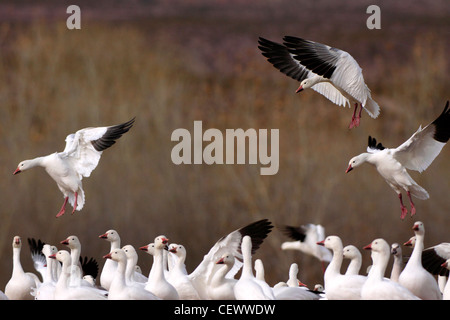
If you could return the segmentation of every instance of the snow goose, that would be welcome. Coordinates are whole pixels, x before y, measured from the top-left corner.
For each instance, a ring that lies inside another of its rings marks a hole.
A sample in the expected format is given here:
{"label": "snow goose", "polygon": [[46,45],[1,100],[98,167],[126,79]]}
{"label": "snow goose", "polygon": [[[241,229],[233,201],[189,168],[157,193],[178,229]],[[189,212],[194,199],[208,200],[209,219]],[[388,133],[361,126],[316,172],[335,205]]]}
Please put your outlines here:
{"label": "snow goose", "polygon": [[400,245],[397,243],[393,243],[391,246],[391,253],[394,257],[394,261],[392,267],[390,278],[390,280],[397,282],[398,282],[399,276],[403,269],[405,264],[403,260],[402,250]]}
{"label": "snow goose", "polygon": [[59,243],[66,245],[70,249],[72,266],[71,267],[71,275],[70,279],[71,285],[90,285],[89,282],[82,279],[84,275],[88,274],[92,275],[94,279],[97,277],[98,271],[98,266],[96,261],[92,258],[87,261],[87,257],[81,258],[81,243],[78,237],[74,235],[71,235],[64,240]]}
{"label": "snow goose", "polygon": [[[380,107],[371,97],[370,90],[365,83],[361,68],[353,57],[347,52],[327,45],[296,37],[289,36],[285,36],[283,44],[276,43],[261,37],[259,39],[259,49],[272,65],[286,75],[300,82],[297,93],[309,88],[311,88],[339,106],[355,106],[349,129],[359,125],[361,116],[361,112],[363,108],[372,118],[377,118],[380,112]],[[362,106],[358,114],[357,112],[358,106]]]}
{"label": "snow goose", "polygon": [[274,289],[273,289],[276,300],[318,300],[322,297],[319,294],[306,288],[306,286],[298,280],[298,263],[292,263],[289,269],[289,278],[285,285],[280,285],[274,286]]}
{"label": "snow goose", "polygon": [[216,269],[216,263],[221,257],[225,253],[233,255],[235,263],[226,277],[233,278],[242,266],[242,258],[241,245],[243,237],[247,235],[251,238],[252,244],[251,248],[252,254],[257,250],[274,227],[268,219],[263,219],[252,223],[233,231],[219,239],[211,248],[200,263],[189,276],[201,299],[207,299],[207,285]]}
{"label": "snow goose", "polygon": [[[117,262],[111,259],[106,259],[100,275],[100,285],[107,290],[108,290],[114,276],[116,267],[117,267]],[[115,230],[112,229],[107,231],[103,234],[99,235],[99,238],[103,239],[110,242],[110,248],[109,253],[121,247],[121,241],[119,233]]]}
{"label": "snow goose", "polygon": [[62,271],[60,276],[56,284],[55,290],[54,294],[55,300],[106,300],[106,293],[104,290],[100,290],[91,286],[71,286],[69,285],[71,274],[72,264],[71,260],[71,256],[69,252],[65,250],[60,250],[55,254],[50,255],[50,258],[56,259],[62,263]]}
{"label": "snow goose", "polygon": [[235,260],[234,256],[228,253],[224,253],[216,263],[220,268],[216,270],[212,276],[210,281],[207,287],[207,291],[209,299],[216,300],[235,300],[234,287],[237,281],[234,277],[229,277],[228,274],[235,264]]}
{"label": "snow goose", "polygon": [[15,236],[12,243],[13,251],[13,266],[12,275],[6,285],[4,294],[11,300],[33,300],[34,298],[31,293],[33,288],[34,290],[37,286],[37,277],[35,274],[28,272],[24,272],[21,261],[20,256],[22,245],[22,241],[20,236]]}
{"label": "snow goose", "polygon": [[284,234],[295,241],[291,241],[283,242],[281,246],[281,250],[298,250],[304,253],[315,257],[321,261],[323,272],[325,269],[325,263],[329,263],[332,258],[332,252],[323,246],[318,246],[317,243],[325,239],[325,228],[319,224],[315,224],[309,223],[298,227],[290,226],[282,226],[280,228]]}
{"label": "snow goose", "polygon": [[[447,282],[444,288],[443,293],[443,300],[450,300],[450,281],[447,281]],[[448,269],[446,270],[450,270],[450,259],[448,259],[440,265],[443,266],[441,267]]]}
{"label": "snow goose", "polygon": [[141,285],[133,281],[126,281],[126,271],[128,260],[127,256],[123,249],[115,249],[108,254],[103,257],[107,259],[112,259],[117,262],[117,267],[114,272],[114,276],[109,288],[108,295],[108,300],[159,300],[153,293],[147,290]]}
{"label": "snow goose", "polygon": [[27,239],[30,250],[31,256],[35,270],[40,274],[42,278],[42,282],[46,281],[47,273],[46,262],[46,258],[42,251],[44,244],[40,239],[37,240],[33,238],[29,238]]}
{"label": "snow goose", "polygon": [[136,266],[137,268],[138,256],[138,255],[135,249],[132,245],[126,245],[122,247],[122,249],[127,257],[126,272],[126,281],[130,283],[136,282],[138,283],[145,284],[148,280],[148,278],[141,273],[137,271]]}
{"label": "snow goose", "polygon": [[424,268],[432,274],[438,276],[438,283],[442,293],[444,291],[449,275],[449,270],[441,265],[447,260],[450,259],[450,243],[440,243],[440,244],[424,249],[422,253],[422,263]]}
{"label": "snow goose", "polygon": [[169,250],[176,258],[174,262],[169,274],[168,281],[174,286],[177,291],[181,300],[199,300],[200,298],[198,293],[188,276],[185,265],[186,255],[186,250],[184,246],[179,244],[171,244]]}
{"label": "snow goose", "polygon": [[360,275],[343,275],[340,271],[343,260],[343,245],[340,237],[331,235],[326,238],[326,239],[317,243],[318,245],[322,245],[333,251],[333,257],[330,263],[327,267],[324,276],[324,283],[327,300],[357,300],[361,299],[361,289],[367,277]]}
{"label": "snow goose", "polygon": [[405,190],[409,199],[411,207],[411,216],[415,214],[416,210],[413,202],[411,196],[424,200],[429,198],[428,192],[414,181],[407,171],[407,169],[423,172],[428,167],[438,155],[450,137],[450,114],[449,101],[438,118],[424,128],[420,127],[411,137],[397,148],[385,148],[381,143],[377,143],[376,139],[369,136],[367,152],[354,157],[350,160],[346,173],[366,162],[375,166],[378,172],[398,195],[401,207],[401,220],[407,215],[407,208],[403,205],[401,189]]}
{"label": "snow goose", "polygon": [[46,274],[43,278],[43,282],[39,285],[35,291],[35,300],[54,300],[54,294],[56,286],[56,283],[58,279],[55,275],[56,275],[55,269],[57,268],[57,260],[50,258],[50,255],[55,254],[57,251],[56,247],[48,244],[44,244],[42,248],[42,253],[46,260],[45,264]]}
{"label": "snow goose", "polygon": [[422,252],[424,248],[424,240],[425,230],[424,225],[420,220],[413,224],[413,229],[415,233],[415,239],[416,239],[413,251],[407,263],[399,277],[399,283],[420,298],[424,300],[439,300],[443,298],[437,282],[433,275],[423,268],[422,261]]}
{"label": "snow goose", "polygon": [[390,248],[388,243],[383,239],[379,238],[374,240],[368,245],[363,248],[366,250],[371,250],[372,266],[366,281],[363,286],[361,292],[361,296],[363,300],[418,300],[420,299],[407,289],[398,283],[390,280],[384,277],[385,272],[389,261],[390,253]]}
{"label": "snow goose", "polygon": [[348,245],[343,248],[343,255],[344,259],[348,259],[351,261],[350,262],[345,273],[347,275],[352,275],[350,274],[358,275],[362,264],[362,257],[361,253],[356,246],[352,245]]}
{"label": "snow goose", "polygon": [[73,209],[72,214],[76,211],[80,211],[83,207],[85,202],[85,197],[82,185],[82,177],[89,177],[91,173],[96,167],[104,150],[112,146],[124,133],[128,132],[134,123],[134,119],[118,125],[101,127],[87,128],[79,130],[76,133],[70,134],[66,137],[66,144],[65,149],[61,152],[56,152],[52,154],[20,162],[13,174],[17,174],[24,171],[37,166],[43,167],[50,176],[56,183],[64,196],[64,202],[56,217],[59,217],[65,213],[65,209],[68,201],[72,205]]}
{"label": "snow goose", "polygon": [[252,239],[248,236],[243,236],[241,248],[243,259],[243,263],[242,272],[240,277],[236,283],[234,287],[234,293],[237,300],[275,300],[272,290],[265,282],[261,281],[257,281],[253,273],[252,268]]}
{"label": "snow goose", "polygon": [[[154,253],[152,266],[145,289],[151,292],[161,299],[168,300],[178,300],[179,296],[176,289],[166,279],[164,273],[164,259],[163,252],[168,242],[168,237],[161,235],[156,237],[154,243],[155,252]],[[149,246],[148,245],[140,247],[141,250],[147,251]]]}

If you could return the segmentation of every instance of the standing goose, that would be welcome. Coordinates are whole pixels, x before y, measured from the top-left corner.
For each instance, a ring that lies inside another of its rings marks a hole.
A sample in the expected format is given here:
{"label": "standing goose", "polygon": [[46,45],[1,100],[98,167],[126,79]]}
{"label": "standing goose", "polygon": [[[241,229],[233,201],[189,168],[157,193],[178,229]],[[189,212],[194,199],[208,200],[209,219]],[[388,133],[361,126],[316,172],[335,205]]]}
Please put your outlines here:
{"label": "standing goose", "polygon": [[385,272],[389,261],[390,253],[390,248],[387,242],[383,239],[379,238],[374,240],[368,245],[363,248],[366,250],[371,250],[371,256],[373,263],[366,281],[363,286],[361,292],[362,299],[367,300],[419,300],[419,298],[406,288],[398,283],[390,280],[384,277]]}
{"label": "standing goose", "polygon": [[[117,261],[110,259],[106,259],[102,270],[100,276],[100,285],[108,291],[114,277],[117,266]],[[103,239],[110,242],[110,248],[109,253],[121,247],[121,241],[120,236],[116,230],[111,229],[107,231],[103,234],[99,235],[99,238]]]}
{"label": "standing goose", "polygon": [[433,275],[424,268],[422,264],[422,252],[424,248],[424,239],[425,231],[424,224],[418,220],[413,226],[413,229],[415,233],[415,242],[413,251],[405,267],[399,277],[399,283],[420,298],[424,300],[441,300],[442,296],[437,282]]}
{"label": "standing goose", "polygon": [[401,219],[404,219],[407,214],[407,209],[404,205],[402,199],[402,189],[406,192],[410,202],[411,208],[411,216],[415,214],[416,210],[413,202],[411,196],[424,200],[429,198],[428,192],[414,181],[408,173],[406,169],[415,170],[421,172],[427,169],[429,166],[439,154],[444,146],[450,138],[450,111],[448,100],[442,113],[433,122],[422,129],[421,127],[406,141],[397,148],[385,148],[381,143],[377,143],[376,139],[369,136],[367,151],[350,159],[346,173],[366,162],[375,166],[378,172],[398,195],[401,207]]}
{"label": "standing goose", "polygon": [[[259,40],[259,48],[271,64],[283,73],[292,78],[300,82],[297,93],[305,89],[311,88],[339,106],[354,105],[355,107],[349,129],[359,125],[361,116],[361,112],[363,108],[372,118],[377,118],[380,112],[380,107],[371,97],[370,90],[365,83],[361,68],[353,57],[347,52],[327,45],[296,37],[289,36],[285,36],[283,45],[260,37]],[[358,114],[357,112],[358,106],[362,106]]]}
{"label": "standing goose", "polygon": [[61,208],[55,217],[59,217],[65,213],[65,209],[68,201],[73,207],[72,215],[76,210],[79,211],[83,208],[85,200],[84,192],[82,186],[82,177],[89,177],[91,173],[97,166],[103,151],[113,145],[124,133],[128,132],[134,122],[134,118],[122,124],[111,126],[88,128],[82,129],[73,134],[69,134],[66,138],[66,145],[64,151],[20,162],[13,174],[17,174],[21,172],[37,166],[43,167],[50,176],[57,184],[65,199]]}
{"label": "standing goose", "polygon": [[20,258],[20,256],[22,245],[22,241],[20,236],[15,236],[12,243],[13,253],[13,268],[12,275],[10,279],[7,283],[5,289],[5,293],[7,297],[11,300],[33,300],[34,298],[31,294],[32,289],[37,287],[37,276],[29,272],[24,272]]}

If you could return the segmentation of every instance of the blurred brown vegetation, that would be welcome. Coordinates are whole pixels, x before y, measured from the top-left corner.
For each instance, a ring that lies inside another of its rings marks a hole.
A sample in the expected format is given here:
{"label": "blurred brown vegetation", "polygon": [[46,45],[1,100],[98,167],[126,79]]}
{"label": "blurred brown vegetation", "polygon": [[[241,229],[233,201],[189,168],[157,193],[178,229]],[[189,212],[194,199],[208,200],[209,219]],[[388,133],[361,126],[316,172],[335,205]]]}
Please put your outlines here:
{"label": "blurred brown vegetation", "polygon": [[[14,15],[2,16],[0,27],[0,132],[1,136],[0,285],[2,291],[12,271],[11,246],[13,236],[35,237],[64,249],[58,242],[74,233],[83,243],[82,255],[96,258],[101,266],[110,245],[97,237],[109,229],[117,229],[124,244],[141,246],[153,241],[155,235],[164,234],[173,242],[184,244],[188,250],[187,267],[191,272],[213,244],[224,235],[257,219],[268,218],[276,225],[318,223],[325,226],[327,233],[341,236],[345,244],[353,244],[361,248],[379,236],[390,242],[404,243],[412,234],[413,221],[420,220],[426,224],[426,246],[449,241],[447,233],[450,222],[450,151],[448,145],[425,173],[410,173],[431,195],[428,201],[416,200],[417,216],[401,221],[397,196],[369,164],[345,175],[348,159],[366,149],[368,135],[374,136],[386,146],[395,147],[406,139],[421,125],[426,125],[440,113],[449,97],[448,5],[441,1],[426,1],[418,7],[378,1],[382,11],[382,30],[368,30],[365,26],[367,1],[348,1],[344,7],[333,1],[282,1],[246,2],[199,1],[181,2],[135,1],[125,7],[120,1],[110,11],[89,8],[89,2],[82,2],[82,30],[70,31],[65,26],[65,10],[50,19],[44,18],[53,1],[44,1],[40,17],[30,16],[15,21]],[[351,117],[351,110],[338,107],[312,91],[294,94],[297,84],[274,69],[257,49],[258,35],[277,41],[285,35],[300,36],[335,46],[348,51],[360,62],[373,97],[383,109],[376,121],[363,114],[361,127],[349,131],[347,127]],[[203,120],[203,128],[280,129],[280,170],[275,176],[260,176],[259,165],[174,165],[171,161],[171,132],[179,127],[193,131],[193,120]],[[84,183],[86,202],[83,211],[54,218],[64,200],[56,185],[42,169],[34,169],[17,176],[11,175],[19,161],[63,150],[65,135],[84,127],[116,124],[134,117],[136,126],[110,149],[105,151],[98,167]],[[270,284],[286,280],[291,262],[300,263],[300,280],[312,286],[323,281],[319,262],[296,252],[282,252],[279,245],[287,239],[276,227],[256,254],[266,265],[266,278]],[[25,271],[33,270],[26,244],[21,255]],[[139,263],[146,274],[153,260],[141,253]],[[370,264],[369,253],[363,252],[364,268]],[[25,14],[10,4],[9,11]],[[83,12],[90,12],[84,21]]]}

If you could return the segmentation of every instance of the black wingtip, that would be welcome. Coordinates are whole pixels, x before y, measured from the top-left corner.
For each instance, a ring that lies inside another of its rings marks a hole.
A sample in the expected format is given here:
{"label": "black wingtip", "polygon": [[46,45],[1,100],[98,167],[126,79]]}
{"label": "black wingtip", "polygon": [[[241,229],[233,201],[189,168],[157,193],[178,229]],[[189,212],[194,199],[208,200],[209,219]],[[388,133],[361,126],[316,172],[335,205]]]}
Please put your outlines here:
{"label": "black wingtip", "polygon": [[242,238],[247,235],[251,237],[252,243],[252,253],[254,253],[260,246],[271,231],[273,227],[272,223],[267,219],[263,219],[250,224],[238,230],[242,234]]}
{"label": "black wingtip", "polygon": [[436,129],[433,138],[437,141],[444,143],[447,143],[450,137],[450,114],[449,101],[447,100],[446,104],[443,111],[439,116],[432,124],[434,125]]}
{"label": "black wingtip", "polygon": [[292,239],[297,241],[304,242],[304,241],[306,237],[306,231],[302,226],[300,227],[296,227],[285,225],[283,226],[278,227],[282,232],[283,234]]}
{"label": "black wingtip", "polygon": [[382,150],[386,148],[380,143],[377,144],[377,140],[376,139],[369,136],[368,139],[368,147],[372,149],[375,149]]}
{"label": "black wingtip", "polygon": [[108,128],[105,134],[99,139],[91,142],[92,144],[97,151],[102,151],[112,146],[116,141],[118,139],[124,134],[128,132],[134,124],[135,120],[135,116],[132,119],[124,123],[117,125],[112,126]]}

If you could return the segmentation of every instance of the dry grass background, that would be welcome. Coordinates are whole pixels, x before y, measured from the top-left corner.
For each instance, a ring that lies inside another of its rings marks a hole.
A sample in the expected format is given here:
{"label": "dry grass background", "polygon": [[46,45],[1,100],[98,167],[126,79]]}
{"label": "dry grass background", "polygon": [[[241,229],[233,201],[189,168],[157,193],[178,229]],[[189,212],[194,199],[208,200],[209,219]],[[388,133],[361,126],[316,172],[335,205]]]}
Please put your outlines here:
{"label": "dry grass background", "polygon": [[[4,289],[12,271],[11,246],[13,236],[34,237],[55,245],[71,234],[77,235],[83,244],[82,255],[93,257],[102,265],[102,256],[108,252],[109,245],[97,237],[109,229],[117,229],[124,244],[145,245],[162,233],[174,242],[184,244],[188,250],[187,267],[191,272],[216,240],[233,230],[259,219],[268,218],[276,225],[298,225],[311,222],[324,225],[328,234],[340,235],[345,244],[354,244],[360,248],[379,236],[391,242],[405,242],[412,234],[413,221],[420,220],[426,224],[426,246],[449,241],[450,209],[450,151],[447,146],[425,174],[411,174],[432,195],[428,201],[416,200],[417,216],[400,221],[399,199],[369,164],[344,174],[349,158],[365,150],[368,134],[374,136],[386,146],[397,146],[422,125],[434,120],[448,100],[449,70],[448,58],[449,8],[444,0],[402,4],[376,0],[382,11],[382,30],[367,30],[366,25],[368,1],[258,1],[256,5],[246,2],[199,1],[158,1],[110,2],[79,2],[82,9],[82,30],[70,32],[65,25],[65,1],[23,2],[23,7],[3,2],[0,18],[0,137],[1,141],[0,246],[0,288]],[[364,113],[361,127],[348,131],[351,110],[335,106],[314,92],[294,93],[297,84],[274,69],[257,50],[258,35],[277,40],[285,35],[293,35],[327,43],[348,51],[359,61],[374,98],[383,108],[380,117],[374,121]],[[203,120],[203,128],[280,129],[280,170],[275,176],[259,176],[259,165],[202,165],[176,166],[171,161],[171,132],[179,127],[193,130],[193,120]],[[82,127],[116,124],[134,117],[136,121],[134,128],[103,155],[99,165],[90,178],[85,180],[86,203],[83,211],[54,218],[64,199],[55,184],[42,169],[35,169],[16,176],[11,175],[19,161],[64,149],[64,136]],[[287,278],[291,262],[299,263],[301,280],[310,285],[323,282],[320,265],[316,260],[294,252],[282,252],[279,245],[287,239],[276,227],[256,254],[265,263],[267,280],[272,285]],[[139,263],[146,274],[149,270],[153,259],[140,252]],[[33,270],[26,244],[21,255],[24,269]],[[370,264],[369,253],[363,252],[364,268]]]}

